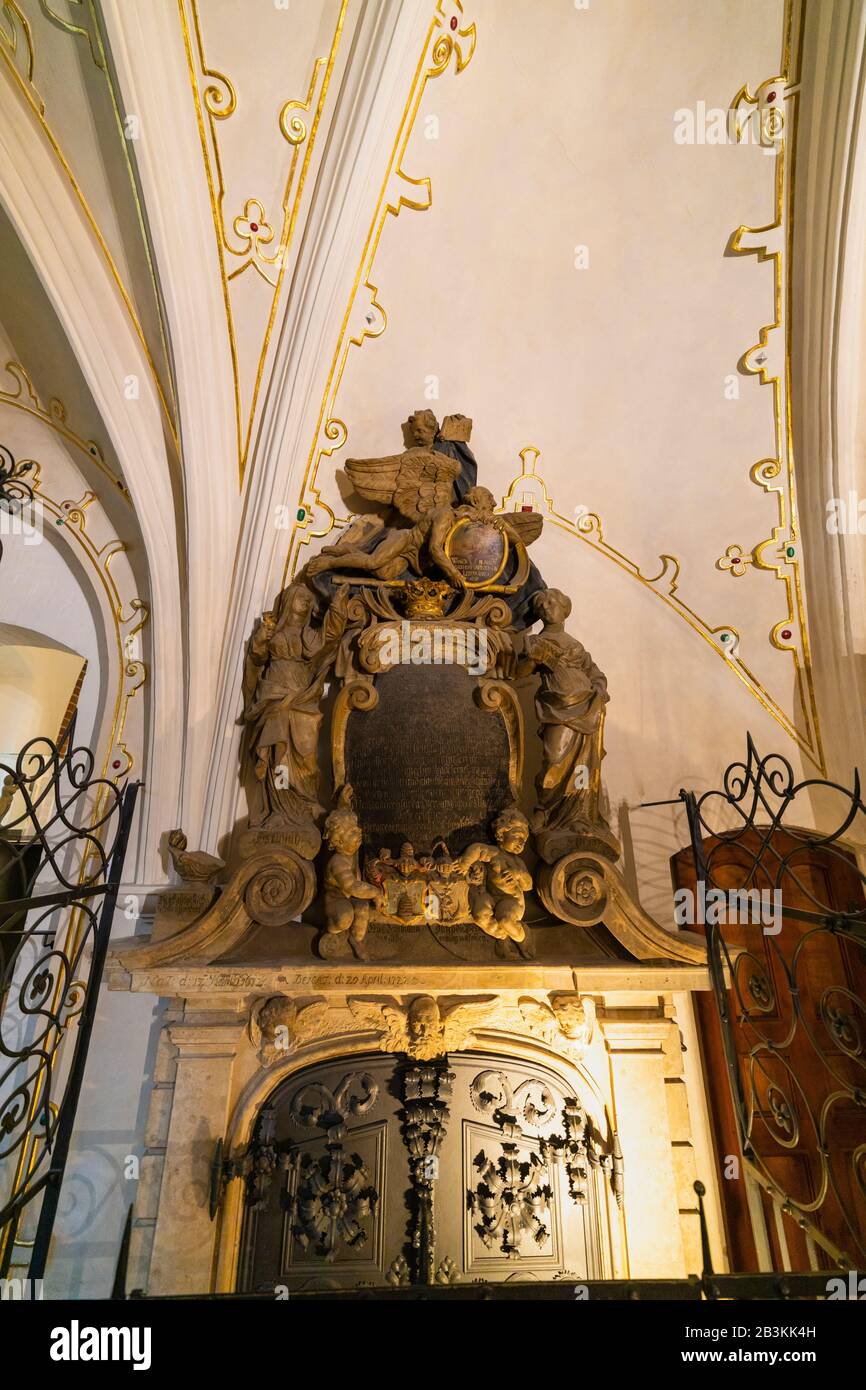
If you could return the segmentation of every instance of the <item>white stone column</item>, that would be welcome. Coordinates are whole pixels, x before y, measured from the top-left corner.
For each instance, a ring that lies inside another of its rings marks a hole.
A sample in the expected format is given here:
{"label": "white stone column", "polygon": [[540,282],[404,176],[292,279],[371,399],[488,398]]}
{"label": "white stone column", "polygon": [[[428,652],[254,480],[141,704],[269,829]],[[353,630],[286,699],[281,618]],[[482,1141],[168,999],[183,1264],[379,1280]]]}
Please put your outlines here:
{"label": "white stone column", "polygon": [[211,1291],[217,1226],[209,1217],[210,1171],[216,1143],[226,1132],[234,1058],[244,1033],[244,1024],[236,1019],[215,1022],[169,1024],[168,1033],[172,1044],[179,1050],[148,1287],[149,1294],[199,1294]]}
{"label": "white stone column", "polygon": [[614,1109],[624,1157],[624,1210],[630,1274],[631,1278],[681,1278],[686,1274],[676,1177],[674,1169],[665,1079],[668,1066],[665,1049],[672,1026],[668,1018],[629,1019],[607,1017],[600,1020],[609,1051],[612,1074]]}

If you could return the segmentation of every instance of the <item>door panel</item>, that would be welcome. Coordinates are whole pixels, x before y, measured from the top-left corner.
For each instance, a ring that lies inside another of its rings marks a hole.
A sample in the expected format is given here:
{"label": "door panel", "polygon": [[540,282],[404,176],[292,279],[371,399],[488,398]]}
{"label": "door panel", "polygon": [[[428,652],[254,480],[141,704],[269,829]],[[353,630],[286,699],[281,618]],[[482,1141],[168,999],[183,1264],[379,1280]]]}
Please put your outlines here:
{"label": "door panel", "polygon": [[[311,1067],[282,1083],[263,1110],[273,1139],[251,1148],[253,1172],[267,1173],[264,1183],[249,1182],[238,1287],[255,1291],[397,1285],[411,1282],[609,1277],[613,1270],[612,1219],[617,1225],[611,1144],[575,1097],[574,1079],[494,1054],[453,1054],[437,1063],[419,1064],[402,1057],[379,1053]],[[423,1258],[428,1237],[432,1254]]]}
{"label": "door panel", "polygon": [[[776,830],[770,845],[781,856],[797,851],[791,862],[799,884],[788,874],[783,879],[782,932],[765,934],[759,921],[725,922],[720,929],[735,965],[736,987],[727,992],[744,1093],[755,1098],[754,1140],[767,1171],[783,1191],[805,1205],[816,1202],[823,1191],[823,1168],[814,1121],[840,1083],[864,1086],[862,1036],[844,1045],[847,1012],[861,1029],[864,1020],[847,992],[866,1000],[866,955],[850,942],[785,914],[787,909],[853,911],[863,904],[863,891],[853,862],[836,847],[832,852],[806,844],[794,833]],[[831,1185],[814,1220],[834,1243],[857,1258],[857,1238],[866,1244],[866,1204],[854,1181],[851,1160],[857,1146],[866,1142],[866,1111],[842,1095],[833,1103],[827,1126],[829,1171],[843,1201],[838,1201]],[[726,1156],[739,1156],[740,1150],[717,1007],[712,992],[695,994],[700,1041],[720,1171],[724,1174]],[[732,1268],[747,1271],[758,1268],[744,1179],[723,1178],[720,1184]],[[752,828],[728,846],[709,836],[704,848],[712,854],[712,883],[724,889],[742,887],[765,838]],[[791,1270],[811,1269],[807,1239],[795,1218],[781,1217]],[[674,887],[697,889],[691,848],[680,851],[671,861]],[[769,1239],[776,1269],[786,1268],[772,1199],[762,1194]],[[753,883],[757,888],[773,889],[770,877],[760,871]],[[832,1268],[832,1260],[819,1247],[816,1252],[817,1267]],[[789,971],[799,995],[800,1018],[795,1017]],[[765,849],[763,861],[775,875],[778,861]],[[749,1056],[759,1044],[760,1034],[774,1045]],[[853,1231],[844,1209],[852,1215]]]}

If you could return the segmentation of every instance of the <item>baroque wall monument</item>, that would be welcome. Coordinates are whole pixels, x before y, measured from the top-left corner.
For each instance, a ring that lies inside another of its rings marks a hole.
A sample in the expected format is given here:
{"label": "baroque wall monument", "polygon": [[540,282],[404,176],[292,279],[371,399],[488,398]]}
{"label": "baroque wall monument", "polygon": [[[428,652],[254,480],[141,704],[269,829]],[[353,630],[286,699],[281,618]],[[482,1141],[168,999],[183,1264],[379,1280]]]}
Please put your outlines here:
{"label": "baroque wall monument", "polygon": [[[308,561],[255,624],[245,651],[240,769],[250,814],[222,858],[189,850],[181,830],[168,844],[179,885],[159,901],[152,937],[115,945],[111,984],[171,999],[163,1043],[173,1091],[160,1144],[160,1195],[138,1245],[142,1278],[162,1291],[194,1288],[216,1257],[219,1288],[308,1287],[326,1267],[338,1284],[447,1282],[479,1270],[503,1279],[516,1260],[528,1271],[602,1273],[626,1267],[621,1223],[628,1220],[628,1141],[615,1121],[615,1086],[641,1091],[657,1125],[680,1046],[670,991],[706,987],[705,944],[690,932],[668,932],[638,905],[618,865],[621,849],[606,816],[602,776],[607,679],[571,628],[572,598],[547,584],[529,554],[543,552],[542,517],[533,510],[502,511],[478,478],[468,417],[419,410],[405,422],[403,451],[344,465],[357,514],[338,540]],[[206,1201],[178,1200],[171,1182],[192,1162],[188,1123],[201,1113],[214,1141]],[[676,1185],[668,1137],[659,1156],[672,1202]],[[437,1197],[440,1151],[457,1205]],[[391,1229],[397,1208],[411,1213],[403,1239]],[[632,1267],[641,1267],[641,1237],[631,1236]],[[651,1069],[636,1083],[634,1057]]]}

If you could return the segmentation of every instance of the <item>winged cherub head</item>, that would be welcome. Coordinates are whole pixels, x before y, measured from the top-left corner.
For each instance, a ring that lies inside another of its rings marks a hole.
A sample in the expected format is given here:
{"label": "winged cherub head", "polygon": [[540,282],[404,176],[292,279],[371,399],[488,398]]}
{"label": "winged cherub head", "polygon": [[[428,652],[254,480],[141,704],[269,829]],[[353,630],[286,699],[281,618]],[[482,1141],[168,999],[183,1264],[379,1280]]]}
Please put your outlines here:
{"label": "winged cherub head", "polygon": [[409,434],[415,447],[427,448],[431,447],[439,431],[439,423],[433,412],[428,409],[414,411],[407,421]]}
{"label": "winged cherub head", "polygon": [[410,1003],[407,1013],[407,1024],[411,1050],[426,1043],[442,1043],[442,1021],[439,1006],[436,1000],[430,996],[420,996]]}

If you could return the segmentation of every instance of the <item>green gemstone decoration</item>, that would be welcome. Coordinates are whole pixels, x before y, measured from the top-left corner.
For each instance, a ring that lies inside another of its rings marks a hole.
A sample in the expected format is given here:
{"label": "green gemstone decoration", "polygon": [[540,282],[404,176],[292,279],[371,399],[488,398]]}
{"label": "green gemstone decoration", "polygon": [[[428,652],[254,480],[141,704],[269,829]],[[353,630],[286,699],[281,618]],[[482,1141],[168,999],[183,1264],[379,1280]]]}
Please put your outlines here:
{"label": "green gemstone decoration", "polygon": [[306,518],[306,511],[304,507],[298,509],[297,516],[297,520],[302,521]]}

